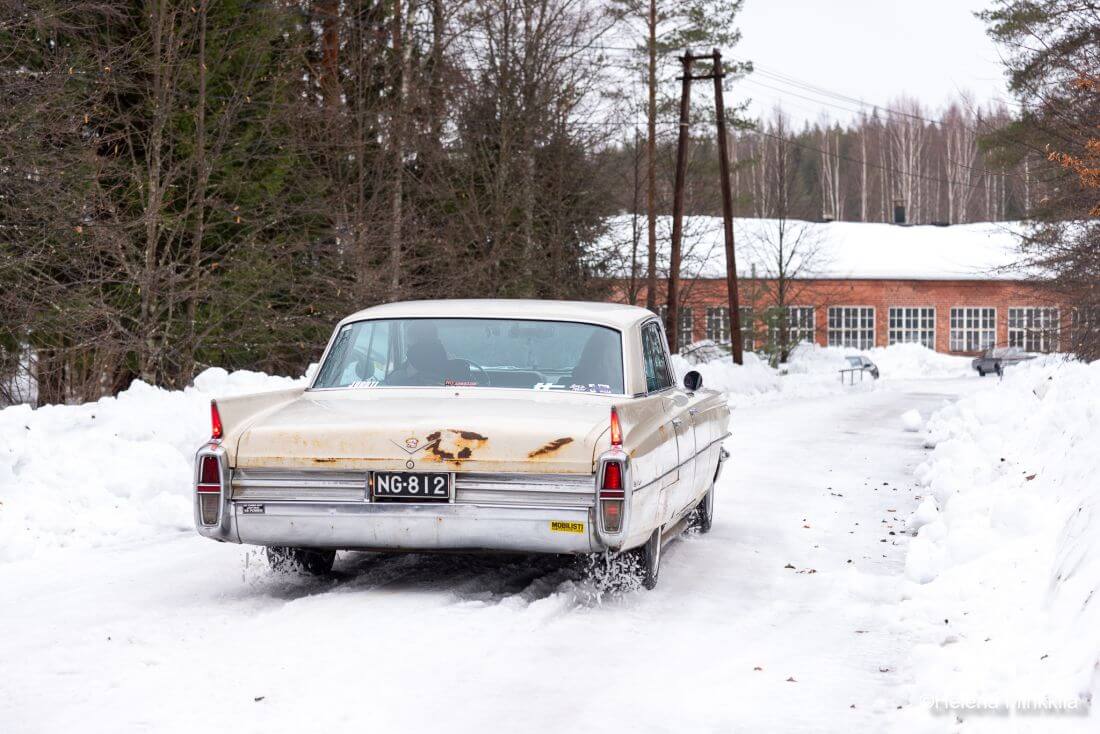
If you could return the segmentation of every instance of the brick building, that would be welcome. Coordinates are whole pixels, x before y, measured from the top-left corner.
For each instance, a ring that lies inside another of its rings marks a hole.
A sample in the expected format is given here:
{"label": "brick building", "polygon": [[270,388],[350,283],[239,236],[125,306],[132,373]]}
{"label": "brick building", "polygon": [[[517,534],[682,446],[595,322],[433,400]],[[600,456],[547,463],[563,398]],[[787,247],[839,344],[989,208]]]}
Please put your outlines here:
{"label": "brick building", "polygon": [[[912,341],[941,352],[973,354],[989,346],[1019,346],[1031,351],[1056,351],[1066,312],[1025,279],[1026,274],[1014,265],[1017,239],[1012,224],[985,224],[945,227],[836,222],[824,223],[739,219],[735,226],[744,348],[761,350],[784,321],[778,315],[785,310],[790,344],[801,341],[860,349]],[[693,217],[687,230],[680,304],[680,345],[707,338],[729,344],[729,324],[721,220]],[[635,267],[619,280],[616,299],[645,303],[644,268],[634,254]]]}

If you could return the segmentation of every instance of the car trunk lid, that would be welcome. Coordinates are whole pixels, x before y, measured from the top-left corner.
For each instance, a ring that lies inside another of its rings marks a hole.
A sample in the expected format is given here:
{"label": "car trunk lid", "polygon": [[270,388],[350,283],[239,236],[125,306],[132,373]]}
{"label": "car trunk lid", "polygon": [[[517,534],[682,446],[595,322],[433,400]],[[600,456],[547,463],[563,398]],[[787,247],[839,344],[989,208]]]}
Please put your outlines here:
{"label": "car trunk lid", "polygon": [[595,444],[607,429],[613,397],[558,391],[542,395],[520,390],[411,388],[370,388],[355,390],[309,391],[242,430],[235,448],[235,465],[245,468],[256,467],[347,470],[591,473]]}

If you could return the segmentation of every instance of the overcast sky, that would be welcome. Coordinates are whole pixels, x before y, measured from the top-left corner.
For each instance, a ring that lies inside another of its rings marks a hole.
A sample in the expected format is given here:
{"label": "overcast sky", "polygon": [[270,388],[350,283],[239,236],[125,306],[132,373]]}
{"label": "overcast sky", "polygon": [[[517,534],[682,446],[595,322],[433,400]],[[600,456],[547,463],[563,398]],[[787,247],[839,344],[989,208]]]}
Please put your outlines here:
{"label": "overcast sky", "polygon": [[1007,97],[997,47],[986,37],[984,24],[972,14],[990,4],[982,0],[746,0],[740,19],[744,39],[734,50],[735,56],[752,60],[760,71],[735,85],[733,94],[753,98],[752,115],[760,115],[780,101],[796,120],[816,119],[823,111],[833,118],[849,118],[853,114],[837,107],[857,109],[859,105],[786,84],[766,74],[777,73],[817,87],[871,103],[886,105],[903,93],[915,97],[935,110],[957,91],[969,91],[980,102]]}

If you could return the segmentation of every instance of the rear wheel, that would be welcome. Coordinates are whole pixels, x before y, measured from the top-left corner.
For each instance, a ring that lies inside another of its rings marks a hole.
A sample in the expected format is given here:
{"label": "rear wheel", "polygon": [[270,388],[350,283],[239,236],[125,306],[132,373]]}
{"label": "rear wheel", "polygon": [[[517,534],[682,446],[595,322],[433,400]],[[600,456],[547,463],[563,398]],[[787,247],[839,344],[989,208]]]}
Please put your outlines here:
{"label": "rear wheel", "polygon": [[696,508],[693,512],[692,524],[701,533],[706,533],[710,531],[712,526],[714,507],[715,485],[712,484]]}
{"label": "rear wheel", "polygon": [[985,370],[979,367],[977,371],[980,377],[984,377],[986,374]]}
{"label": "rear wheel", "polygon": [[336,551],[286,547],[266,547],[266,553],[270,566],[277,571],[288,571],[320,576],[330,572],[334,564]]}
{"label": "rear wheel", "polygon": [[657,527],[641,550],[643,578],[642,583],[647,590],[652,590],[657,585],[660,567],[661,553],[661,528]]}

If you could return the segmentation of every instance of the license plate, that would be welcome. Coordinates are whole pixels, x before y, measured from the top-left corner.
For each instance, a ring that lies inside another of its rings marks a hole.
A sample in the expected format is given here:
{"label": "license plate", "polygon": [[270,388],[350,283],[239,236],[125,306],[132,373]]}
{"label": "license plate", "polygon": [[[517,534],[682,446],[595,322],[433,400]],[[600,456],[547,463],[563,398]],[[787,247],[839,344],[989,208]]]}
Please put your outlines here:
{"label": "license plate", "polygon": [[371,493],[373,501],[432,502],[449,502],[451,494],[451,475],[447,473],[397,472],[374,472],[372,476]]}

